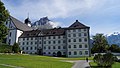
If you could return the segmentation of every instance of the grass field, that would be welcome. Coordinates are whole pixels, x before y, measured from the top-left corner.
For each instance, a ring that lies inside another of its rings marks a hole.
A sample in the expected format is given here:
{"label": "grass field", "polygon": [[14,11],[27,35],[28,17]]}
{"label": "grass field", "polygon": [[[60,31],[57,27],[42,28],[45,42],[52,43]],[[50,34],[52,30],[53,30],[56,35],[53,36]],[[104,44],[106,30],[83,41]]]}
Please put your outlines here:
{"label": "grass field", "polygon": [[[116,62],[112,65],[112,68],[120,68],[120,63]],[[90,64],[91,68],[98,68],[96,63],[92,62],[90,62]]]}
{"label": "grass field", "polygon": [[12,67],[1,65],[2,64],[3,64],[15,66],[27,68],[71,68],[73,64],[74,63],[64,62],[60,61],[60,59],[58,59],[51,57],[44,56],[40,56],[34,55],[36,56],[32,55],[0,55],[0,68],[10,68]]}

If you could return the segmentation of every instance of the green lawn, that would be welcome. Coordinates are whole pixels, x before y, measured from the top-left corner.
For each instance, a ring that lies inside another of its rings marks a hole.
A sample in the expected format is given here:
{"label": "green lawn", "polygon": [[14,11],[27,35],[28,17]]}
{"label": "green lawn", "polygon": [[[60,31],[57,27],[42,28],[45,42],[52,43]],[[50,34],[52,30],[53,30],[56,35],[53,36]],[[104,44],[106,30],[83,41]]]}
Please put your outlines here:
{"label": "green lawn", "polygon": [[[112,65],[112,68],[120,68],[120,63],[116,62]],[[90,64],[91,68],[98,68],[96,63],[92,62],[90,62]]]}
{"label": "green lawn", "polygon": [[[73,64],[74,63],[64,62],[60,61],[60,59],[58,59],[51,57],[44,56],[30,55],[0,55],[0,64],[4,64],[16,66],[27,68],[71,68]],[[11,68],[9,67],[8,67],[0,65],[0,68]]]}

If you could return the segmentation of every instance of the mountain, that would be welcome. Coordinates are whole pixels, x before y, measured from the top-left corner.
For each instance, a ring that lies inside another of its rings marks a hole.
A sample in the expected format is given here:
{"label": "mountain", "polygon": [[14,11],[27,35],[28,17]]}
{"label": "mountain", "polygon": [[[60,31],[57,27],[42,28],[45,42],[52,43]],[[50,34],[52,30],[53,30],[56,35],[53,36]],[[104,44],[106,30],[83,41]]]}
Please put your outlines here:
{"label": "mountain", "polygon": [[119,32],[115,32],[112,34],[110,34],[106,36],[107,38],[108,43],[111,45],[112,44],[116,44],[120,46],[120,33]]}
{"label": "mountain", "polygon": [[36,29],[52,29],[53,27],[54,26],[50,23],[54,23],[52,21],[47,18],[49,17],[42,17],[44,18],[40,18],[37,22],[36,20],[32,25],[33,28]]}

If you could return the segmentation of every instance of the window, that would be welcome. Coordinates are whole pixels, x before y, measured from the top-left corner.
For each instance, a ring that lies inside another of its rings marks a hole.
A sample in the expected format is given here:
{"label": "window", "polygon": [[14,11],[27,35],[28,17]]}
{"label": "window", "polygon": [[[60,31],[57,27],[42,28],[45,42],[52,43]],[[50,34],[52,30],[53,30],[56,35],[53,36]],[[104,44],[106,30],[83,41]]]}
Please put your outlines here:
{"label": "window", "polygon": [[34,43],[37,44],[37,42]]}
{"label": "window", "polygon": [[63,43],[65,43],[65,40],[63,40]]}
{"label": "window", "polygon": [[6,21],[6,26],[8,23],[8,21]]}
{"label": "window", "polygon": [[61,49],[60,45],[59,47],[58,45],[58,49]]}
{"label": "window", "polygon": [[11,38],[11,33],[12,35],[11,31],[9,35]]}
{"label": "window", "polygon": [[31,37],[31,40],[33,40],[33,37]]}
{"label": "window", "polygon": [[26,38],[23,38],[23,42],[25,39]]}
{"label": "window", "polygon": [[46,52],[43,52],[43,54],[46,54]]}
{"label": "window", "polygon": [[71,45],[69,45],[69,48],[71,48]]}
{"label": "window", "polygon": [[73,39],[73,42],[76,42],[76,39]]}
{"label": "window", "polygon": [[46,37],[43,38],[46,39]]}
{"label": "window", "polygon": [[53,46],[53,49],[55,49],[55,46]]}
{"label": "window", "polygon": [[41,44],[41,41],[39,41],[39,44]]}
{"label": "window", "polygon": [[38,47],[35,47],[35,51],[37,48]]}
{"label": "window", "polygon": [[87,42],[87,38],[85,38],[84,41]]}
{"label": "window", "polygon": [[71,39],[68,39],[68,42],[71,42]]}
{"label": "window", "polygon": [[45,49],[46,49],[45,45],[44,48]]}
{"label": "window", "polygon": [[41,40],[41,37],[38,38]]}
{"label": "window", "polygon": [[85,51],[85,55],[88,55],[88,51]]}
{"label": "window", "polygon": [[60,39],[60,36],[58,36],[58,39]]}
{"label": "window", "polygon": [[78,37],[81,37],[81,33],[80,34],[79,32]]}
{"label": "window", "polygon": [[49,45],[48,48],[49,49],[51,49]]}
{"label": "window", "polygon": [[76,34],[73,34],[73,37],[76,37]]}
{"label": "window", "polygon": [[48,54],[51,54],[49,51]]}
{"label": "window", "polygon": [[24,42],[21,44],[24,45]]}
{"label": "window", "polygon": [[22,47],[22,50],[24,50],[24,47]]}
{"label": "window", "polygon": [[82,45],[79,45],[79,48],[82,48]]}
{"label": "window", "polygon": [[78,32],[82,31],[80,30],[82,29],[78,29]]}
{"label": "window", "polygon": [[83,30],[86,31],[86,29]]}
{"label": "window", "polygon": [[30,42],[27,42],[27,46],[29,43]]}
{"label": "window", "polygon": [[71,37],[71,34],[68,34],[68,37]]}
{"label": "window", "polygon": [[64,56],[66,53],[67,52],[63,52]]}
{"label": "window", "polygon": [[53,45],[54,44],[57,42],[53,41]]}
{"label": "window", "polygon": [[53,36],[53,39],[55,39],[55,36]]}
{"label": "window", "polygon": [[87,48],[87,44],[85,44],[85,48]]}
{"label": "window", "polygon": [[29,38],[26,39],[29,40]]}
{"label": "window", "polygon": [[68,32],[71,32],[69,29]]}
{"label": "window", "polygon": [[51,39],[50,35],[48,38],[49,39]]}
{"label": "window", "polygon": [[74,51],[74,55],[77,55],[77,53],[78,52]]}
{"label": "window", "polygon": [[79,51],[79,54],[82,55],[82,51]]}
{"label": "window", "polygon": [[63,46],[63,50],[64,49],[67,47]]}
{"label": "window", "polygon": [[37,40],[37,37],[35,37],[35,40]]}
{"label": "window", "polygon": [[9,39],[9,46],[11,43],[11,39]]}
{"label": "window", "polygon": [[46,41],[44,41],[44,44],[46,44]]}
{"label": "window", "polygon": [[73,31],[74,32],[76,32],[75,28]]}
{"label": "window", "polygon": [[79,39],[79,43],[80,42],[83,40]]}
{"label": "window", "polygon": [[76,45],[74,45],[74,48],[76,48]]}
{"label": "window", "polygon": [[86,32],[85,34],[84,32],[84,36],[87,36]]}
{"label": "window", "polygon": [[61,43],[60,39],[59,41],[58,39],[58,43]]}
{"label": "window", "polygon": [[32,50],[32,46],[30,49]]}
{"label": "window", "polygon": [[28,47],[26,47],[26,50],[28,50]]}
{"label": "window", "polygon": [[49,44],[51,44],[51,41],[48,41]]}
{"label": "window", "polygon": [[31,46],[33,43],[34,42],[31,42]]}
{"label": "window", "polygon": [[71,55],[71,52],[69,52],[69,55]]}

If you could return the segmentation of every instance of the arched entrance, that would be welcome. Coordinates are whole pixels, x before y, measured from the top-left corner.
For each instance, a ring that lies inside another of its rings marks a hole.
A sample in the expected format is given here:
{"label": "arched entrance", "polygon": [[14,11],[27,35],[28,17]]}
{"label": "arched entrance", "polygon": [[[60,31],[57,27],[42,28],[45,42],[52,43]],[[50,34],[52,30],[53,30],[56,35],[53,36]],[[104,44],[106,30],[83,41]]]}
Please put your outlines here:
{"label": "arched entrance", "polygon": [[39,47],[37,50],[38,51],[38,55],[42,55],[42,48]]}
{"label": "arched entrance", "polygon": [[54,58],[56,55],[56,53],[54,51],[53,54]]}
{"label": "arched entrance", "polygon": [[62,55],[60,51],[58,51],[57,54],[58,57],[62,57],[60,56]]}

